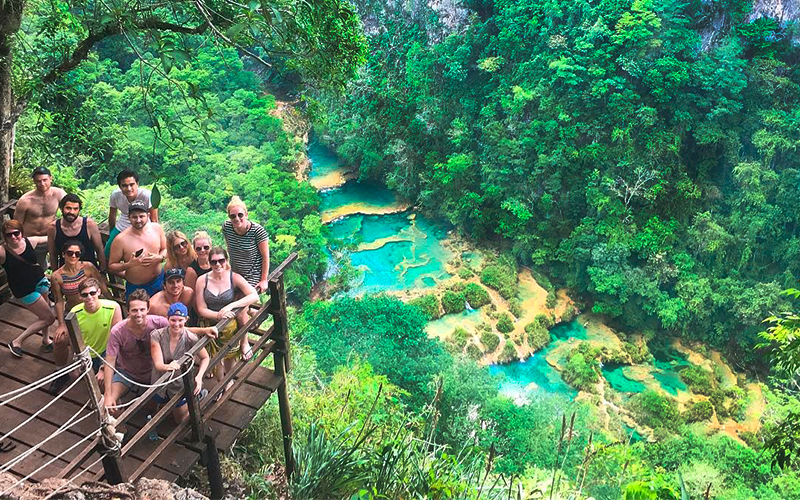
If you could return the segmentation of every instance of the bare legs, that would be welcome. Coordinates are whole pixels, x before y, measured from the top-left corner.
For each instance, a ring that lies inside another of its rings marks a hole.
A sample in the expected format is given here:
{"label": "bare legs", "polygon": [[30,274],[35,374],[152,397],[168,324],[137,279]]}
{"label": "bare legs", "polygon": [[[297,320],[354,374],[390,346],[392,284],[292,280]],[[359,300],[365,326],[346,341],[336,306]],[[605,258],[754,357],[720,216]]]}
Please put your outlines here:
{"label": "bare legs", "polygon": [[37,316],[37,320],[32,323],[17,337],[10,343],[15,347],[21,347],[22,343],[29,337],[38,331],[42,331],[45,339],[48,335],[47,329],[56,319],[48,301],[44,296],[40,296],[33,304],[23,306]]}

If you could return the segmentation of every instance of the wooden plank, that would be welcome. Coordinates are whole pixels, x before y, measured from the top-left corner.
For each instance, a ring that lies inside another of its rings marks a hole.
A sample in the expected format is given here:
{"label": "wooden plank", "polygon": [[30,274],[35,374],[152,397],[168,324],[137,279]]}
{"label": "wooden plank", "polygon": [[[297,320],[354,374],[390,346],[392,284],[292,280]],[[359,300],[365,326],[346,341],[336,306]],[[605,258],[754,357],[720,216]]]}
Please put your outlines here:
{"label": "wooden plank", "polygon": [[267,389],[273,392],[280,386],[282,379],[273,370],[260,365],[248,378],[247,382],[262,388]]}
{"label": "wooden plank", "polygon": [[[53,456],[40,450],[37,450],[14,466],[11,471],[15,475],[20,479],[32,473],[37,469],[53,458]],[[34,482],[39,482],[47,478],[55,476],[60,468],[68,463],[59,459],[50,464],[29,479]],[[31,448],[28,444],[12,439],[7,440],[17,446],[13,451],[3,453],[4,463],[8,463],[11,459],[15,458],[27,451]]]}

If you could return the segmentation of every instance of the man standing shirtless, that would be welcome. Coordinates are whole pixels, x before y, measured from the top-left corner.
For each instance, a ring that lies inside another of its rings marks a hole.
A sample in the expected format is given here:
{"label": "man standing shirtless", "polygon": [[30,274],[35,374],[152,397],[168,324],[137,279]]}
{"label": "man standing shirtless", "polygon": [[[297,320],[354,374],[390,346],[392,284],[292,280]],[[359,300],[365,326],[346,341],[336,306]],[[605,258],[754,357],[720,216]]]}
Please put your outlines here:
{"label": "man standing shirtless", "polygon": [[166,239],[163,229],[158,223],[150,222],[148,215],[148,207],[145,202],[137,200],[130,204],[128,214],[131,226],[120,233],[113,242],[108,263],[109,272],[126,277],[126,299],[135,289],[144,289],[151,297],[163,288],[164,276],[161,264],[166,260]]}
{"label": "man standing shirtless", "polygon": [[38,167],[32,171],[32,177],[36,187],[22,196],[18,201],[14,213],[14,218],[22,223],[24,233],[36,250],[37,260],[42,267],[46,269],[46,256],[48,251],[47,240],[47,233],[48,229],[55,219],[60,200],[67,194],[62,188],[52,187],[52,176],[50,170],[45,167]]}
{"label": "man standing shirtless", "polygon": [[192,316],[191,312],[194,302],[194,291],[189,287],[184,286],[185,272],[180,268],[174,268],[165,270],[165,280],[164,289],[151,298],[150,303],[150,314],[161,316],[166,318],[170,306],[175,303],[180,302],[186,305],[190,311],[190,319]]}

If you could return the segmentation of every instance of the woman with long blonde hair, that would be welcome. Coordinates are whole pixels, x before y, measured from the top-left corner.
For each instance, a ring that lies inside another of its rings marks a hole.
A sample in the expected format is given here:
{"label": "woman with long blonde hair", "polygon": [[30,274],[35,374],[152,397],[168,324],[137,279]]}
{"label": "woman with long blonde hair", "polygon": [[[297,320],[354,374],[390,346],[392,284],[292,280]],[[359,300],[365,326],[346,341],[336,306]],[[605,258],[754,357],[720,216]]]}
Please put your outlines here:
{"label": "woman with long blonde hair", "polygon": [[164,269],[181,268],[186,272],[192,261],[196,260],[196,254],[187,236],[181,231],[176,230],[168,233],[166,237],[167,241],[167,259]]}

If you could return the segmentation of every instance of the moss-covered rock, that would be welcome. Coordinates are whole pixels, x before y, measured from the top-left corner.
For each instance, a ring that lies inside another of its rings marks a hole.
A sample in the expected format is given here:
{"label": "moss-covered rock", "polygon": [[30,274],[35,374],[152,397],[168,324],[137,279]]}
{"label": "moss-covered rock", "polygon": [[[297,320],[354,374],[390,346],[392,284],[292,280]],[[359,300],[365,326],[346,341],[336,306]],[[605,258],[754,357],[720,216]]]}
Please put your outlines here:
{"label": "moss-covered rock", "polygon": [[484,347],[486,353],[492,353],[496,350],[500,343],[500,339],[496,333],[492,332],[483,332],[480,338],[481,343]]}
{"label": "moss-covered rock", "polygon": [[517,353],[515,348],[513,344],[508,341],[504,346],[498,359],[500,363],[504,363],[512,361],[518,359]]}
{"label": "moss-covered rock", "polygon": [[506,313],[499,314],[496,326],[498,331],[502,333],[511,333],[514,329],[514,323],[511,317]]}
{"label": "moss-covered rock", "polygon": [[449,290],[442,295],[442,306],[446,314],[459,313],[465,310],[465,298],[463,293]]}
{"label": "moss-covered rock", "polygon": [[428,294],[415,298],[408,303],[419,308],[432,320],[437,319],[441,317],[440,302],[438,298],[435,294]]}
{"label": "moss-covered rock", "polygon": [[472,283],[468,283],[465,287],[463,292],[466,300],[472,308],[477,309],[486,305],[491,304],[491,299],[487,290],[478,284]]}

